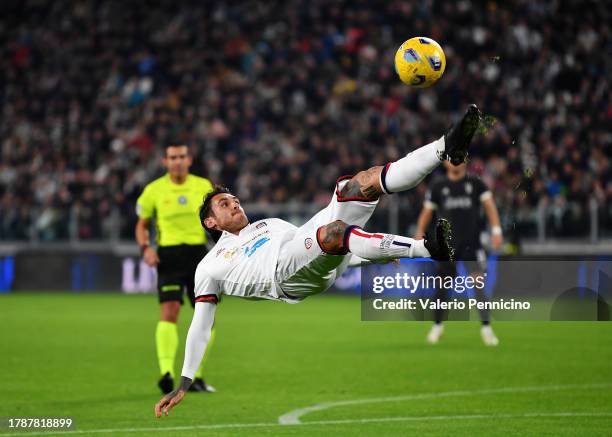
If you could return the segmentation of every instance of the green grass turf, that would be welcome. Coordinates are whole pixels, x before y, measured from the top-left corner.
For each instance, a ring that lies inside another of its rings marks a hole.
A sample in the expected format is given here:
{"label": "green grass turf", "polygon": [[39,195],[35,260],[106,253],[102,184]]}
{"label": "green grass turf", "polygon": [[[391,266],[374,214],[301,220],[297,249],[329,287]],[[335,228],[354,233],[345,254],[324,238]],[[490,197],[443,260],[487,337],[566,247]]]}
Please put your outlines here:
{"label": "green grass turf", "polygon": [[[457,395],[345,405],[303,415],[302,422],[414,417],[419,419],[381,422],[340,422],[309,425],[177,430],[153,433],[157,435],[362,435],[588,435],[612,435],[612,417],[524,417],[530,413],[612,413],[612,323],[508,322],[493,325],[502,343],[496,349],[482,346],[477,322],[448,323],[442,343],[433,347],[423,343],[430,324],[414,322],[360,322],[359,299],[328,296],[313,297],[297,305],[225,298],[217,311],[217,340],[208,363],[207,380],[220,390],[214,394],[189,394],[168,418],[154,419],[153,406],[160,396],[156,386],[158,376],[153,336],[158,313],[157,297],[147,296],[14,293],[0,296],[0,416],[73,416],[78,430],[172,427],[221,424],[276,423],[281,414],[322,402],[442,393],[451,391],[579,384],[611,384],[606,387]],[[176,369],[180,373],[185,334],[193,311],[186,305],[180,321],[181,340]],[[425,416],[467,416],[478,418],[421,419]],[[110,435],[139,435],[117,430]]]}

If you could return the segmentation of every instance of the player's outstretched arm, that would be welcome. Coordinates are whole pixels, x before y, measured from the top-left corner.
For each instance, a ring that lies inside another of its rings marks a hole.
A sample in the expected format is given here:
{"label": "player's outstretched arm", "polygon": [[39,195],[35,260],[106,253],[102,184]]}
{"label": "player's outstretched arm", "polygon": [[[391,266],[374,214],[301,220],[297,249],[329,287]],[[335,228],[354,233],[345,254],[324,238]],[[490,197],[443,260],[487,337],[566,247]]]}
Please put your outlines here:
{"label": "player's outstretched arm", "polygon": [[193,318],[187,335],[185,356],[181,380],[178,388],[164,396],[155,406],[155,415],[159,418],[164,414],[168,415],[170,410],[176,405],[181,402],[190,386],[196,372],[199,367],[211,337],[211,333],[214,322],[216,308],[216,304],[211,302],[196,302]]}
{"label": "player's outstretched arm", "polygon": [[155,414],[157,418],[161,417],[164,412],[167,416],[172,408],[176,405],[181,402],[187,391],[191,385],[192,379],[186,377],[182,377],[178,388],[167,394],[155,405]]}

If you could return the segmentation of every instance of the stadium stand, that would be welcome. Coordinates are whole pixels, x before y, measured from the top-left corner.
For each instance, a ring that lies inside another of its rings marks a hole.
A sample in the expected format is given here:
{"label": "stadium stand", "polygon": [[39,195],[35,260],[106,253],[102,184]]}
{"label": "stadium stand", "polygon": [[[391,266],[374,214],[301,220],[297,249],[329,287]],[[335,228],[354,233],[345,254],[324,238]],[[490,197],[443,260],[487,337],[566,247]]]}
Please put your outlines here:
{"label": "stadium stand", "polygon": [[[505,229],[522,236],[534,236],[539,217],[550,237],[587,237],[595,213],[600,236],[612,235],[612,125],[610,9],[606,2],[586,1],[435,2],[371,1],[272,1],[158,2],[36,1],[2,2],[0,24],[0,214],[0,240],[105,240],[118,225],[120,238],[132,239],[135,201],[145,183],[160,174],[161,145],[171,142],[190,143],[197,158],[193,171],[232,187],[245,201],[254,203],[305,202],[324,205],[337,176],[399,158],[409,150],[439,136],[468,102],[475,101],[499,122],[476,142],[469,167],[494,188]],[[430,90],[414,91],[400,83],[393,70],[392,57],[400,42],[414,35],[427,35],[443,43],[449,66],[442,80]],[[401,223],[414,223],[422,202],[424,186],[401,197]]]}

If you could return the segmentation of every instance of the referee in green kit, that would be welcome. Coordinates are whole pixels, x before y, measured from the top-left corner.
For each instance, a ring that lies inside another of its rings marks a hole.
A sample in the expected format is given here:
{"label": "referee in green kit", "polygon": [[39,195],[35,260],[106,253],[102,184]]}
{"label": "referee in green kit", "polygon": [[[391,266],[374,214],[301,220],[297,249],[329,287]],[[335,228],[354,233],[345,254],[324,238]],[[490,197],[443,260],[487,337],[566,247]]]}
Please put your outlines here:
{"label": "referee in green kit", "polygon": [[[137,201],[137,213],[139,218],[135,230],[136,239],[141,249],[142,256],[148,265],[157,268],[158,278],[158,293],[160,305],[160,319],[157,325],[155,336],[157,354],[161,376],[158,385],[163,393],[168,393],[173,390],[175,373],[174,366],[178,343],[177,322],[185,291],[194,307],[194,278],[196,267],[206,253],[206,235],[199,221],[198,208],[206,194],[214,189],[209,180],[190,174],[189,169],[193,161],[187,145],[167,145],[163,160],[167,173],[147,185]],[[213,387],[205,383],[203,376],[204,360],[191,385],[190,391],[214,391]],[[156,221],[158,250],[152,248],[149,236],[149,227],[152,217]]]}

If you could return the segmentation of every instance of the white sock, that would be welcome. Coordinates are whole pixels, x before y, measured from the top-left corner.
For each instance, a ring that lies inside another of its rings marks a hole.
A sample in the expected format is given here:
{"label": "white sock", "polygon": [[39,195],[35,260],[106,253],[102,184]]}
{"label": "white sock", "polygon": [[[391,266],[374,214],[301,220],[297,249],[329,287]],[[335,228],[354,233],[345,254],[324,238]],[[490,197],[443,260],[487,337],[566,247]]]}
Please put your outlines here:
{"label": "white sock", "polygon": [[388,194],[407,190],[413,188],[419,183],[440,164],[439,153],[445,151],[445,146],[444,135],[441,138],[431,143],[417,149],[397,161],[387,164],[381,173],[380,180],[382,189]]}
{"label": "white sock", "polygon": [[347,247],[350,252],[362,258],[373,261],[382,260],[393,258],[404,258],[431,257],[424,245],[424,240],[416,240],[411,238],[390,234],[365,232],[360,227],[352,227],[346,239]]}

